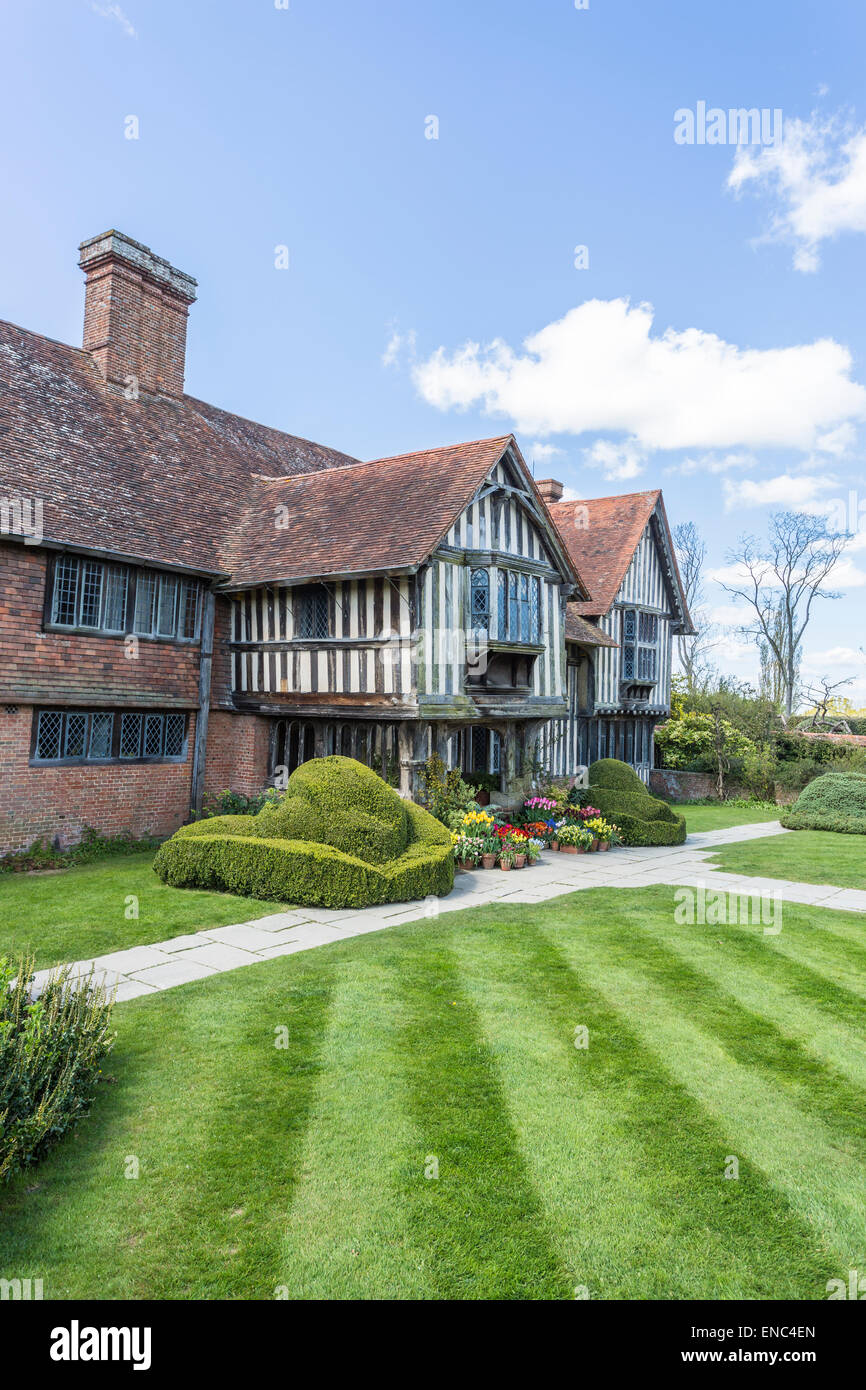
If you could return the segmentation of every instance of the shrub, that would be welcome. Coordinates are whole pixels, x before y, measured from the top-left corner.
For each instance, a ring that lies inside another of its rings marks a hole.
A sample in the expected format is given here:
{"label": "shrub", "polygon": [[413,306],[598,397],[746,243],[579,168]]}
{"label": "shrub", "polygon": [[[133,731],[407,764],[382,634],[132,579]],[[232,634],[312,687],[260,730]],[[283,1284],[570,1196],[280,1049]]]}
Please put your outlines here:
{"label": "shrub", "polygon": [[580,796],[582,804],[595,806],[605,819],[616,824],[623,843],[627,845],[667,845],[684,843],[686,836],[686,822],[667,803],[651,796],[645,785],[629,765],[614,759],[602,759],[589,766],[589,787],[581,790]]}
{"label": "shrub", "polygon": [[253,795],[249,796],[226,789],[214,796],[210,796],[205,799],[202,817],[209,818],[231,814],[243,814],[254,815],[266,806],[278,802],[283,794],[272,786]]}
{"label": "shrub", "polygon": [[795,804],[780,816],[781,824],[788,829],[828,830],[843,833],[866,834],[866,775],[858,773],[842,773],[828,772],[812,781],[804,788]]}
{"label": "shrub", "polygon": [[[678,719],[669,719],[655,730],[655,741],[662,753],[664,766],[672,769],[715,770],[716,764],[714,734],[714,721],[712,713],[690,711]],[[756,742],[740,731],[728,718],[721,718],[726,758],[743,759],[756,751]]]}
{"label": "shrub", "polygon": [[0,858],[0,873],[7,873],[70,867],[91,862],[114,855],[124,855],[140,850],[155,849],[160,842],[158,838],[149,836],[139,839],[123,834],[112,837],[104,837],[92,828],[85,827],[79,843],[66,849],[57,849],[43,839],[34,841],[29,847],[9,854]]}
{"label": "shrub", "polygon": [[465,812],[477,807],[477,794],[479,788],[464,782],[459,769],[446,770],[443,760],[434,753],[418,770],[421,784],[420,802],[425,809],[439,821],[450,828],[454,829]]}
{"label": "shrub", "polygon": [[31,997],[32,961],[0,959],[0,1182],[7,1181],[15,1172],[38,1161],[47,1150],[88,1111],[99,1076],[99,1065],[111,1050],[115,1037],[108,1032],[112,1002],[102,987],[88,979],[71,985],[69,966],[51,974],[38,1000]]}
{"label": "shrub", "polygon": [[404,801],[373,771],[352,759],[337,756],[309,761],[290,776],[284,799],[252,816],[225,816],[186,826],[160,848],[153,867],[163,881],[177,887],[215,888],[258,898],[337,908],[354,907],[447,894],[453,886],[454,867],[451,834],[424,809]]}

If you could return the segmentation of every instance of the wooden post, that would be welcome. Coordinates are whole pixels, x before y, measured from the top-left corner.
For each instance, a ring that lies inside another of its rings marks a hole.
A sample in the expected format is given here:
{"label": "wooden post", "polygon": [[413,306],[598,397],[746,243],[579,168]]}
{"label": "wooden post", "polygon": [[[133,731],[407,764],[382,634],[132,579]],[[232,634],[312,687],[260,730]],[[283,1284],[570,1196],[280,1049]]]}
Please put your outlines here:
{"label": "wooden post", "polygon": [[199,695],[191,777],[191,811],[200,816],[203,804],[207,733],[211,690],[215,597],[214,592],[208,588],[203,594],[200,646]]}

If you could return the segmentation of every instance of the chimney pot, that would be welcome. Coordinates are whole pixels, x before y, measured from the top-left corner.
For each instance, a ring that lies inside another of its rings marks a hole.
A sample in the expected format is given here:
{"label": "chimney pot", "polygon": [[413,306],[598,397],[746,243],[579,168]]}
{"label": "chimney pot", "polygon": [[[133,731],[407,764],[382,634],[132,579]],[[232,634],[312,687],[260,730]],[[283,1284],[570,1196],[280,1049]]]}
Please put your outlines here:
{"label": "chimney pot", "polygon": [[564,490],[564,486],[560,481],[551,478],[538,481],[537,484],[538,489],[545,503],[550,504],[558,502],[562,497]]}
{"label": "chimney pot", "polygon": [[137,391],[179,397],[183,395],[187,314],[196,297],[197,282],[143,245],[113,229],[81,243],[79,264],[86,276],[83,348],[91,353],[106,382],[128,389],[133,378]]}

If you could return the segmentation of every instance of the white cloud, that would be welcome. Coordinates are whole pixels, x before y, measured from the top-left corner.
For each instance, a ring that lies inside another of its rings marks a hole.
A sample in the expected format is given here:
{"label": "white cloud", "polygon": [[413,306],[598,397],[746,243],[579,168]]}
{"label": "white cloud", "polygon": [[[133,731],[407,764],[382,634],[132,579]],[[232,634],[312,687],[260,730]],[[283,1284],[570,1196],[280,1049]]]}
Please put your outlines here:
{"label": "white cloud", "polygon": [[611,481],[622,481],[637,478],[644,470],[646,457],[644,452],[634,440],[628,440],[618,443],[602,439],[596,441],[590,448],[584,451],[584,459],[589,466],[602,468],[604,479]]}
{"label": "white cloud", "polygon": [[830,454],[836,457],[842,457],[849,452],[856,442],[857,434],[856,428],[850,422],[846,422],[816,438],[815,447],[817,451]]}
{"label": "white cloud", "polygon": [[717,475],[738,469],[757,466],[757,460],[753,455],[746,453],[729,453],[721,456],[709,453],[696,457],[688,457],[680,463],[672,466],[665,471],[686,476],[697,474],[708,474]]}
{"label": "white cloud", "polygon": [[450,352],[443,346],[414,368],[414,381],[424,400],[444,411],[480,406],[489,414],[509,417],[517,431],[536,436],[610,432],[624,435],[641,449],[724,449],[778,447],[809,451],[822,435],[846,422],[866,416],[866,387],[851,379],[851,352],[831,338],[779,349],[743,349],[697,327],[653,335],[653,307],[618,299],[586,301],[528,338],[519,352],[498,338],[484,346],[470,342]]}
{"label": "white cloud", "polygon": [[714,606],[708,611],[707,618],[708,622],[722,627],[735,627],[743,624],[748,615],[746,608],[730,603]]}
{"label": "white cloud", "polygon": [[390,335],[381,359],[384,367],[399,366],[404,352],[408,357],[410,361],[414,361],[416,346],[416,332],[412,329],[403,334],[395,325],[391,325],[389,330]]}
{"label": "white cloud", "polygon": [[564,454],[563,449],[556,445],[535,441],[530,444],[528,451],[530,457],[540,462],[547,462],[556,457]]}
{"label": "white cloud", "polygon": [[118,4],[98,5],[95,0],[91,0],[91,9],[101,17],[117,22],[123,29],[127,36],[134,39],[138,37],[134,26]]}
{"label": "white cloud", "polygon": [[866,655],[857,649],[847,646],[838,646],[822,651],[813,651],[805,654],[803,660],[803,668],[805,672],[813,675],[841,669],[843,673],[847,670],[866,670]]}
{"label": "white cloud", "polygon": [[785,122],[783,138],[777,145],[762,147],[738,146],[727,187],[739,194],[748,183],[771,201],[770,225],[763,239],[793,244],[795,267],[802,272],[817,271],[822,243],[845,232],[866,232],[866,127],[856,128],[838,116],[824,119],[814,115],[807,121],[794,119]]}
{"label": "white cloud", "polygon": [[812,510],[823,511],[825,507],[818,505],[821,495],[836,486],[833,478],[823,476],[782,474],[762,480],[744,479],[736,481],[724,479],[725,509],[731,511],[741,507],[753,507],[770,505],[790,510],[803,510],[808,507]]}

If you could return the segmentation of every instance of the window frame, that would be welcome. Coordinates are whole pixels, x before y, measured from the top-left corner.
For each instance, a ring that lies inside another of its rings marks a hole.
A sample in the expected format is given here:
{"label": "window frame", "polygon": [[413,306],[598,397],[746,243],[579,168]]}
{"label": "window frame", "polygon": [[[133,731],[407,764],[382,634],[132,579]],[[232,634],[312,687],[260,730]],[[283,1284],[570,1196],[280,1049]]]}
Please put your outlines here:
{"label": "window frame", "polygon": [[498,598],[497,629],[498,640],[524,646],[538,646],[542,644],[543,624],[542,604],[542,582],[540,576],[515,566],[499,565],[497,576],[497,594]]}
{"label": "window frame", "polygon": [[[102,766],[121,766],[147,764],[184,764],[189,757],[189,711],[173,709],[147,709],[40,706],[33,709],[29,765],[37,767]],[[60,720],[56,746],[63,752],[54,757],[38,756],[43,717],[58,716]],[[134,716],[140,719],[137,755],[123,756],[120,751],[124,716]],[[94,720],[103,720],[110,717],[110,750],[107,754],[93,755]],[[147,755],[142,752],[148,720],[160,720],[160,753]],[[70,720],[85,720],[82,738],[83,754],[68,755]],[[179,752],[165,753],[170,720],[182,720]]]}
{"label": "window frame", "polygon": [[[331,594],[324,584],[301,585],[294,591],[292,612],[293,626],[293,638],[299,641],[312,642],[327,641],[333,638],[331,611]],[[319,630],[324,612],[324,632]],[[310,631],[302,630],[309,625]]]}
{"label": "window frame", "polygon": [[[47,569],[42,630],[58,633],[125,640],[132,635],[141,640],[195,646],[200,640],[204,585],[199,577],[180,572],[139,565],[131,565],[85,554],[62,552],[52,557]],[[99,574],[99,625],[81,622],[87,582]],[[163,594],[173,589],[171,632],[159,632]],[[150,620],[146,626],[139,615],[143,595],[151,585]],[[105,625],[105,616],[117,608],[119,594],[122,626]],[[60,621],[58,614],[62,607],[73,610],[74,622]],[[65,580],[66,593],[62,600],[59,586]],[[189,634],[189,613],[193,614],[193,632]],[[75,573],[70,595],[70,570]]]}
{"label": "window frame", "polygon": [[[660,667],[661,618],[658,613],[635,606],[629,606],[622,609],[621,646],[622,653],[620,678],[623,683],[646,686],[653,686],[658,684]],[[648,665],[651,669],[651,674],[642,674]],[[648,629],[653,634],[651,639],[646,636]]]}

